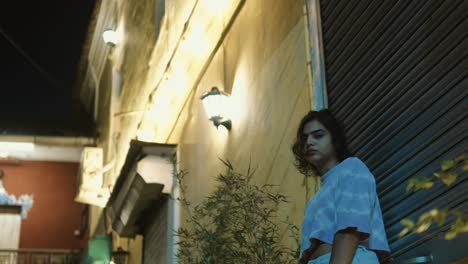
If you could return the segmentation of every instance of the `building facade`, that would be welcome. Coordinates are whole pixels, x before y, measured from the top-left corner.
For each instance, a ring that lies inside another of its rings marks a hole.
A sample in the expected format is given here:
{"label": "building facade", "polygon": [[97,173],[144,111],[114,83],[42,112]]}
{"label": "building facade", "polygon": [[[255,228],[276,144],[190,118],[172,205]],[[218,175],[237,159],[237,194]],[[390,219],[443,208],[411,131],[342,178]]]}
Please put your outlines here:
{"label": "building facade", "polygon": [[[460,13],[465,2],[416,4],[366,2],[355,5],[350,2],[308,1],[220,0],[180,1],[148,0],[140,1],[102,0],[96,9],[83,62],[78,94],[98,123],[100,138],[98,144],[104,151],[104,163],[111,167],[103,176],[104,187],[112,190],[117,186],[129,153],[131,140],[177,145],[177,162],[175,170],[186,170],[187,198],[196,205],[214,189],[216,175],[224,170],[219,158],[229,160],[238,171],[246,171],[250,164],[257,169],[253,180],[257,185],[272,184],[292,202],[280,209],[280,217],[289,217],[295,224],[300,225],[306,203],[318,188],[315,179],[305,179],[295,168],[290,150],[300,118],[311,109],[317,109],[317,101],[328,107],[343,121],[354,153],[369,164],[376,176],[389,238],[398,261],[433,253],[435,262],[444,263],[463,258],[462,250],[453,248],[448,254],[436,253],[435,249],[460,242],[443,242],[437,245],[427,241],[448,229],[439,229],[428,235],[412,235],[400,241],[396,236],[402,227],[398,220],[416,215],[421,194],[402,194],[409,178],[436,171],[437,163],[464,153],[466,146],[466,136],[461,132],[467,121],[462,106],[466,104],[466,92],[462,88],[466,81],[464,37],[463,29],[468,20]],[[130,263],[161,263],[163,258],[169,263],[176,261],[173,256],[178,247],[172,247],[166,228],[184,226],[185,217],[170,199],[146,204],[146,221],[137,235],[129,237],[122,236],[113,230],[106,209],[91,208],[91,234],[113,234],[114,248],[121,247],[130,252]],[[215,127],[204,111],[200,97],[214,86],[229,95],[230,101],[225,110],[232,123],[232,128]],[[452,204],[450,197],[441,198],[442,203],[431,203],[432,197],[424,196],[425,206],[446,206],[463,210],[467,206],[465,194],[460,192],[466,184],[462,176],[447,193],[462,196]],[[102,32],[110,28],[117,36],[115,43],[105,44],[101,37]],[[155,261],[153,245],[168,249],[160,260]],[[323,67],[323,86],[317,85],[316,67]],[[309,34],[317,34],[320,46],[314,46]],[[446,147],[435,153],[432,149],[441,144]],[[285,235],[282,243],[294,243]],[[320,99],[317,94],[318,86],[324,93]],[[177,195],[176,185],[170,194]],[[450,34],[438,34],[447,30]],[[316,63],[317,56],[323,60]]]}

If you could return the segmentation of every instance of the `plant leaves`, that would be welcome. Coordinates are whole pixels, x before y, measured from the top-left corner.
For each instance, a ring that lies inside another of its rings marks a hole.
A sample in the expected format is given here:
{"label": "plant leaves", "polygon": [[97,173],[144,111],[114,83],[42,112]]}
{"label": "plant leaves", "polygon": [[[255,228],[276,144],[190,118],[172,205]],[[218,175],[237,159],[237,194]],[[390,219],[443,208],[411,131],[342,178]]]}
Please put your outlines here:
{"label": "plant leaves", "polygon": [[408,186],[406,188],[407,193],[412,188],[414,187],[415,190],[413,191],[418,191],[422,189],[426,190],[432,187],[434,183],[432,180],[426,177],[421,177],[417,178],[414,178],[410,179]]}
{"label": "plant leaves", "polygon": [[455,231],[449,230],[451,231],[449,231],[445,234],[445,238],[446,240],[450,240],[454,239],[457,235],[457,232]]}
{"label": "plant leaves", "polygon": [[400,232],[398,236],[400,237],[398,238],[400,238],[404,236],[410,232],[410,229],[409,228],[405,228],[401,231]]}
{"label": "plant leaves", "polygon": [[233,167],[229,160],[226,160],[226,161],[220,158],[219,159],[229,170],[233,170]]}
{"label": "plant leaves", "polygon": [[455,182],[458,176],[455,172],[444,172],[446,173],[442,173],[440,177],[441,181],[448,186],[449,186],[454,182]]}
{"label": "plant leaves", "polygon": [[403,219],[399,222],[403,225],[410,229],[412,229],[415,225],[414,221],[410,219],[406,218],[404,219]]}
{"label": "plant leaves", "polygon": [[438,225],[439,226],[443,225],[446,221],[446,217],[448,213],[448,209],[444,209],[440,210],[437,210],[437,214],[433,216],[435,221]]}
{"label": "plant leaves", "polygon": [[456,164],[455,160],[446,160],[442,162],[441,167],[442,171],[447,171],[453,168]]}
{"label": "plant leaves", "polygon": [[[433,221],[437,223],[440,226],[444,225],[447,221],[448,215],[452,215],[456,216],[455,223],[451,225],[450,230],[445,235],[445,239],[448,240],[454,239],[458,234],[468,232],[468,215],[462,212],[456,210],[440,209],[434,209],[422,214],[419,218],[416,224],[410,220],[404,218],[401,222],[405,227],[399,234],[399,238],[411,232],[416,232],[418,233],[426,231],[431,225]],[[433,173],[433,176],[443,182],[446,186],[450,186],[457,180],[458,176],[456,169],[459,164],[462,164],[462,171],[468,171],[468,155],[464,153],[453,160],[446,160],[441,163],[441,171]],[[415,191],[431,188],[434,184],[434,179],[429,179],[425,177],[410,179],[406,188],[406,192],[414,188]]]}
{"label": "plant leaves", "polygon": [[462,154],[455,159],[456,162],[460,162],[465,161],[465,163],[468,159],[468,155],[465,153]]}
{"label": "plant leaves", "polygon": [[410,179],[410,180],[406,188],[406,192],[409,192],[415,185],[415,181],[414,183],[413,179]]}
{"label": "plant leaves", "polygon": [[[235,172],[232,165],[229,161],[220,160],[229,169],[223,174],[218,174],[216,178],[217,186],[215,190],[205,197],[200,204],[193,207],[193,214],[189,214],[186,220],[192,227],[186,230],[179,230],[179,263],[188,263],[204,264],[213,263],[296,263],[300,252],[299,228],[291,224],[287,226],[297,244],[297,249],[285,247],[281,243],[281,236],[277,218],[279,214],[278,209],[279,205],[287,202],[286,196],[273,191],[273,186],[258,187],[250,182],[249,169],[247,175]],[[181,189],[182,197],[187,189]]]}
{"label": "plant leaves", "polygon": [[423,221],[417,225],[414,229],[414,232],[419,233],[421,233],[425,231],[431,226],[432,222],[433,221],[429,219],[424,221]]}

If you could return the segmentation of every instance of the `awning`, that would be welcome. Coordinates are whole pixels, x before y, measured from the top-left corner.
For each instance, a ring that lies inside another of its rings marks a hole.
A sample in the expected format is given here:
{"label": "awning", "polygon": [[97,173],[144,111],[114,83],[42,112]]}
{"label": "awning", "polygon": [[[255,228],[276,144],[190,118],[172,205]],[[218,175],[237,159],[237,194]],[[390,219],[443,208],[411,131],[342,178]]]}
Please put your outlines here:
{"label": "awning", "polygon": [[132,140],[130,144],[130,148],[125,162],[106,207],[107,207],[112,223],[112,227],[120,236],[127,237],[133,237],[138,234],[142,233],[142,227],[144,212],[150,209],[161,196],[170,193],[174,179],[173,175],[174,167],[174,162],[177,145],[171,144],[167,144],[151,143]]}

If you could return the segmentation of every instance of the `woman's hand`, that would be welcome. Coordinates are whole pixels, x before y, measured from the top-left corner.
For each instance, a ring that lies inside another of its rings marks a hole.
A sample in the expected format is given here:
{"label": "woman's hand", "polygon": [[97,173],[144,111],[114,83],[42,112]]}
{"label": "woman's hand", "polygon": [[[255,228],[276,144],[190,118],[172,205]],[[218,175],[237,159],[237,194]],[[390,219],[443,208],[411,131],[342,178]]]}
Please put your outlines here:
{"label": "woman's hand", "polygon": [[348,228],[335,233],[332,249],[330,264],[351,264],[362,234],[355,229],[357,228]]}

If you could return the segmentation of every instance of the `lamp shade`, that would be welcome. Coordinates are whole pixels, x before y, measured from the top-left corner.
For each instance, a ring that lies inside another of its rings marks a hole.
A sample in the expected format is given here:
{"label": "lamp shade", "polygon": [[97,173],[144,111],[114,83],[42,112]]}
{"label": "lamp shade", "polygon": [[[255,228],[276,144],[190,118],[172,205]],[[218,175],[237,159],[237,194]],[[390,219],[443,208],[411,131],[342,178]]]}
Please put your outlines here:
{"label": "lamp shade", "polygon": [[213,87],[210,91],[203,94],[201,98],[204,108],[210,120],[214,118],[225,118],[226,116],[226,108],[228,105],[228,97],[220,91],[217,87]]}
{"label": "lamp shade", "polygon": [[111,46],[115,46],[116,45],[118,41],[118,37],[117,32],[111,29],[106,29],[102,34],[103,39],[105,43],[111,45]]}
{"label": "lamp shade", "polygon": [[228,129],[231,129],[231,121],[227,117],[226,113],[229,107],[229,103],[228,96],[224,93],[220,91],[217,87],[213,87],[210,91],[203,94],[200,99],[201,99],[206,112],[210,120],[214,122],[212,123],[217,127],[220,125],[222,125]]}

